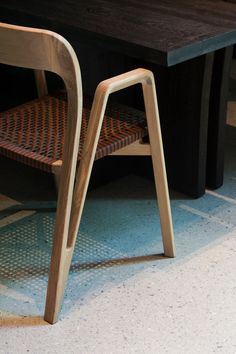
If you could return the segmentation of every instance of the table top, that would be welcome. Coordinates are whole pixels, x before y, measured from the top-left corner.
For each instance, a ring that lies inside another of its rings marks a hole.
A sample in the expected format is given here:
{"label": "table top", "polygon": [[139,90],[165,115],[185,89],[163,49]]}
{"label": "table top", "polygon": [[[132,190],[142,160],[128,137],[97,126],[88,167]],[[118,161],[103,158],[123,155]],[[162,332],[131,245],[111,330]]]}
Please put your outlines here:
{"label": "table top", "polygon": [[131,56],[163,65],[170,66],[230,45],[236,43],[236,5],[222,0],[83,0],[25,0],[21,2],[17,0],[0,0],[0,21],[46,28],[56,31],[66,36],[68,40],[72,39],[110,50],[124,53]]}

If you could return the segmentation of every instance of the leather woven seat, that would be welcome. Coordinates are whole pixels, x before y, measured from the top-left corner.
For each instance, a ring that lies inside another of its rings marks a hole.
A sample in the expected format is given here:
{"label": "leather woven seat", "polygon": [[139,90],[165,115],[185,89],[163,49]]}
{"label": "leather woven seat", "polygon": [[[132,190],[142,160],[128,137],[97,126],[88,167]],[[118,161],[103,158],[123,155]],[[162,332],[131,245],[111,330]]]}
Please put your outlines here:
{"label": "leather woven seat", "polygon": [[[53,164],[57,161],[62,159],[62,155],[64,143],[65,128],[67,117],[67,103],[65,95],[54,96],[47,95],[41,98],[30,101],[0,114],[0,153],[6,156],[28,165],[35,167],[48,172],[52,172]],[[143,112],[118,104],[109,104],[107,108],[107,113],[104,118],[97,148],[95,156],[95,160],[106,156],[144,137],[147,133],[145,116]],[[86,135],[90,113],[91,101],[87,98],[83,105],[87,106],[83,108],[80,141],[80,146],[78,156],[79,160]]]}

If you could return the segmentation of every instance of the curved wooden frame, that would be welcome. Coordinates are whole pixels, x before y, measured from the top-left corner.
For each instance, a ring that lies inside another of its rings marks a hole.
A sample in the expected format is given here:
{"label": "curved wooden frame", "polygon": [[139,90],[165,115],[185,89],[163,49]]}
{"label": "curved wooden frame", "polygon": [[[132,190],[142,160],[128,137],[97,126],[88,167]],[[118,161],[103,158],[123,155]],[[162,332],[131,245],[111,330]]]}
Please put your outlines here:
{"label": "curved wooden frame", "polygon": [[[57,209],[53,244],[56,249],[67,243],[67,239],[75,178],[82,115],[82,92],[80,68],[75,52],[69,43],[62,36],[50,31],[0,23],[0,41],[1,45],[0,52],[0,62],[5,64],[34,69],[36,69],[42,79],[44,70],[53,72],[59,75],[63,80],[66,86],[68,103],[68,117],[61,169],[60,173],[61,177],[61,181],[58,194]],[[54,265],[58,263],[52,256],[51,261]],[[43,90],[45,89],[42,84]]]}
{"label": "curved wooden frame", "polygon": [[175,253],[173,230],[168,188],[166,175],[161,133],[158,110],[155,85],[153,74],[149,70],[143,69],[137,69],[104,81],[99,84],[96,90],[91,111],[87,133],[77,174],[74,192],[68,237],[59,247],[59,243],[54,243],[53,260],[57,259],[62,264],[52,262],[49,279],[48,290],[45,313],[45,319],[49,322],[56,322],[59,311],[70,266],[83,209],[89,181],[96,151],[108,98],[110,94],[119,90],[141,83],[142,85],[150,142],[151,153],[159,208],[163,243],[165,256],[174,257]]}
{"label": "curved wooden frame", "polygon": [[[142,84],[150,143],[150,149],[145,146],[135,147],[135,154],[151,154],[152,158],[161,223],[164,252],[166,256],[174,257],[175,253],[172,222],[167,181],[166,176],[161,134],[155,86],[153,74],[149,71],[144,69],[137,69],[101,82],[97,87],[91,111],[87,133],[78,170],[76,171],[82,113],[82,95],[81,78],[79,64],[74,51],[68,42],[62,37],[54,32],[16,26],[0,23],[0,62],[7,64],[35,69],[39,95],[46,94],[44,69],[58,74],[64,81],[66,87],[68,99],[68,117],[62,161],[58,161],[54,171],[56,175],[60,174],[60,178],[56,218],[53,241],[53,245],[44,318],[50,323],[56,322],[59,314],[71,262],[92,168],[108,98],[111,93],[138,84]],[[122,148],[121,154],[125,153]],[[132,150],[127,152],[133,154]]]}

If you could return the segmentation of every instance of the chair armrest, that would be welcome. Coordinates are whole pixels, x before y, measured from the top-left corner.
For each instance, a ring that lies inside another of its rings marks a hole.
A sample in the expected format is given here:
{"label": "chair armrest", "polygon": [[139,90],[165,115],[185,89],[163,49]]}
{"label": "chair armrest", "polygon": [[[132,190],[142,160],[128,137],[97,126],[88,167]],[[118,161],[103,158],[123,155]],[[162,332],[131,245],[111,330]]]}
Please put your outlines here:
{"label": "chair armrest", "polygon": [[101,95],[108,95],[115,92],[136,84],[141,83],[141,84],[146,83],[153,81],[153,75],[151,71],[145,69],[140,68],[133,70],[113,77],[99,83],[96,90],[94,99],[96,99],[96,96]]}
{"label": "chair armrest", "polygon": [[[155,95],[155,87],[154,78],[152,72],[148,70],[139,68],[141,69],[136,69],[100,82],[96,89],[93,101],[88,124],[86,137],[84,143],[76,179],[76,192],[74,193],[73,204],[75,209],[79,209],[80,204],[84,202],[89,181],[89,177],[91,172],[98,142],[102,125],[108,98],[110,94],[133,85],[140,83],[142,84],[144,90],[148,87],[147,92],[150,88]],[[80,220],[81,214],[80,212],[78,216],[75,212],[72,216],[70,235],[67,244],[69,248],[74,242]],[[75,217],[76,221],[73,221]]]}
{"label": "chair armrest", "polygon": [[[146,96],[145,105],[146,107],[149,95],[148,92],[152,91],[153,97],[157,96],[156,95],[155,84],[153,73],[150,71],[145,69],[139,68],[114,77],[110,78],[99,83],[96,89],[92,105],[88,126],[87,131],[87,135],[84,143],[82,155],[81,160],[90,158],[92,163],[94,158],[97,145],[100,133],[107,104],[107,101],[110,94],[128,87],[141,83],[143,88],[144,100]],[[152,104],[154,103],[156,111],[157,109],[156,100],[152,100]],[[88,158],[88,151],[91,156]],[[147,112],[147,106],[146,109]]]}
{"label": "chair armrest", "polygon": [[[110,94],[137,84],[142,84],[144,96],[149,96],[145,93],[151,89],[154,96],[156,95],[155,83],[153,73],[149,70],[140,68],[121,74],[100,82],[97,87],[95,93],[92,105],[89,122],[88,131],[88,135],[87,144],[89,140],[98,141],[103,119],[105,112],[108,98]],[[85,151],[88,147],[85,141]]]}

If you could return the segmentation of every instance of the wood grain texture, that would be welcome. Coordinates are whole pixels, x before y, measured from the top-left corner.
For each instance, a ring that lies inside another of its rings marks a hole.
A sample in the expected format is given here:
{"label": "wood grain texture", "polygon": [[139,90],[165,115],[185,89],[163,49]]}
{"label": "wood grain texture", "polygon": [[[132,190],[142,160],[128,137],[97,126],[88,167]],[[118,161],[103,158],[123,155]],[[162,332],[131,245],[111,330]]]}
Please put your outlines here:
{"label": "wood grain texture", "polygon": [[[108,99],[111,94],[137,84],[141,84],[145,103],[145,108],[150,141],[150,150],[152,159],[156,185],[156,191],[159,209],[164,252],[165,256],[174,257],[175,253],[174,238],[167,180],[166,175],[161,133],[154,78],[152,72],[144,69],[137,69],[103,81],[97,87],[90,114],[85,140],[83,146],[79,165],[77,169],[77,159],[79,147],[82,116],[82,89],[79,63],[73,49],[67,41],[55,32],[44,30],[0,23],[0,63],[27,68],[36,69],[36,76],[40,95],[47,89],[43,70],[51,71],[58,74],[64,81],[67,93],[68,108],[62,158],[62,165],[59,159],[54,166],[59,186],[56,217],[53,238],[53,243],[45,309],[44,319],[50,323],[54,323],[57,321],[61,306],[79,227],[88,187]],[[32,212],[27,211],[14,214],[13,218],[7,218],[3,220],[2,226],[31,214]]]}
{"label": "wood grain texture", "polygon": [[61,170],[61,181],[58,196],[58,200],[53,242],[53,246],[49,276],[47,296],[45,310],[45,320],[51,323],[56,321],[60,308],[65,286],[66,276],[64,271],[66,260],[66,249],[71,211],[72,203],[72,199],[76,170],[82,114],[82,89],[79,63],[73,49],[65,39],[56,33],[39,29],[35,29],[4,24],[0,22],[0,41],[1,45],[0,54],[0,63],[39,70],[47,70],[58,74],[64,81],[67,91],[68,100],[67,125],[65,136],[65,143],[63,149],[63,162]]}
{"label": "wood grain texture", "polygon": [[103,81],[97,87],[94,98],[89,121],[86,138],[84,144],[76,178],[75,189],[73,197],[73,206],[70,224],[70,229],[67,247],[68,253],[68,257],[72,257],[71,249],[73,251],[81,217],[96,150],[97,145],[102,125],[104,114],[109,96],[113,93],[137,84],[141,82],[145,104],[145,108],[149,135],[153,167],[156,185],[157,196],[160,213],[164,250],[165,256],[174,257],[175,253],[171,215],[169,200],[169,195],[167,183],[160,125],[155,86],[153,74],[149,71],[144,69],[137,69]]}
{"label": "wood grain texture", "polygon": [[54,30],[64,35],[70,34],[70,38],[81,43],[90,41],[95,46],[120,51],[128,55],[169,66],[230,45],[236,43],[236,16],[235,5],[231,2],[207,0],[175,0],[149,0],[145,1],[139,0],[79,0],[48,1],[24,0],[24,6],[15,0],[4,1],[0,0],[0,20],[25,25],[44,27]]}

